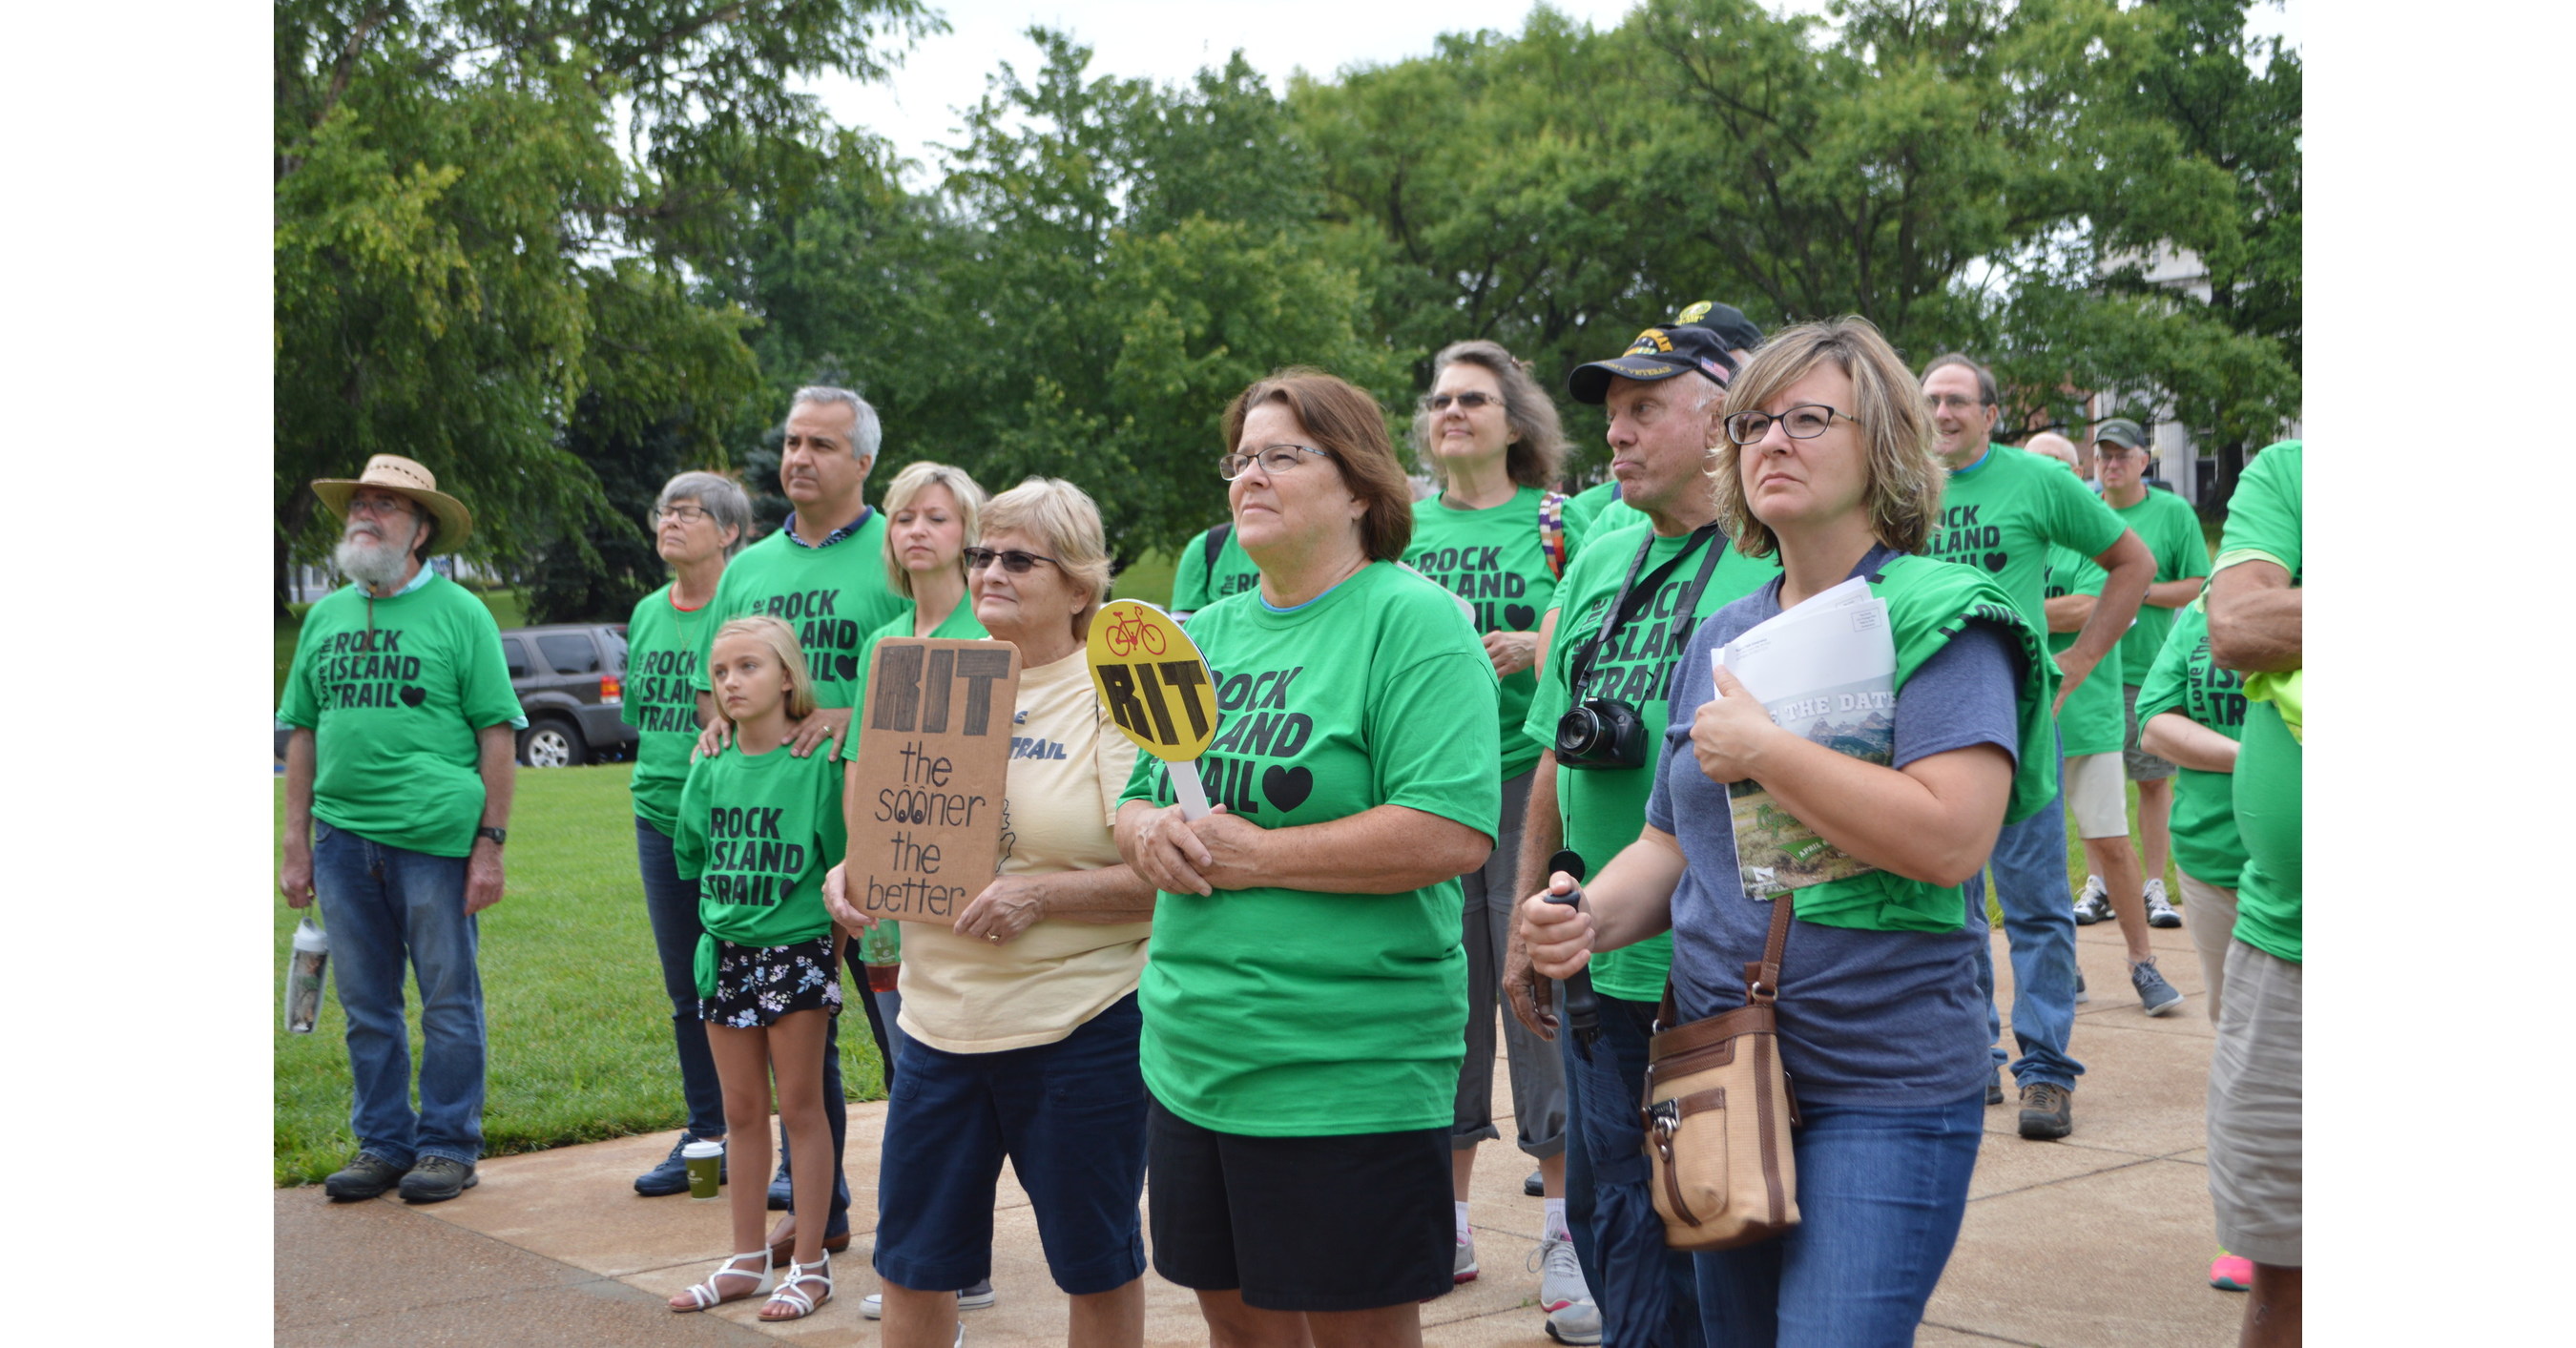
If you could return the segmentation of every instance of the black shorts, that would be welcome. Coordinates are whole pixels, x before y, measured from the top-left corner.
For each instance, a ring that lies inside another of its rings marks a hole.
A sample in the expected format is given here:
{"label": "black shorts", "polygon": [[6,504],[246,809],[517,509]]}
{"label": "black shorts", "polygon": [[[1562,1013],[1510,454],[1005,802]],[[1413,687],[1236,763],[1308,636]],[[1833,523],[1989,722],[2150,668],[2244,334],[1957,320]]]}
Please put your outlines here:
{"label": "black shorts", "polygon": [[1306,1137],[1255,1137],[1211,1131],[1182,1119],[1148,1096],[1148,1191],[1153,1267],[1165,1280],[1200,1291],[1237,1290],[1253,1308],[1289,1312],[1350,1312],[1418,1302],[1451,1291],[1454,1236],[1448,1127],[1384,1133]]}
{"label": "black shorts", "polygon": [[842,1002],[835,951],[836,935],[828,935],[807,941],[773,947],[755,947],[717,941],[716,995],[700,999],[700,1016],[704,1023],[728,1028],[763,1029],[790,1012],[821,1009],[837,1015]]}

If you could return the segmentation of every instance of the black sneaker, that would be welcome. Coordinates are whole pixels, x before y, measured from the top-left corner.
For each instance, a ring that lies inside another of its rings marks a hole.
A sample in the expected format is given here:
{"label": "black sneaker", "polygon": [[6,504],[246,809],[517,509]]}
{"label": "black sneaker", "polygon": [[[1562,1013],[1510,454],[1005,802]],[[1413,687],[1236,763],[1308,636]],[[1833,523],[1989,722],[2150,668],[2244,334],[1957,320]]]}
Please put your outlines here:
{"label": "black sneaker", "polygon": [[373,1198],[394,1187],[405,1174],[404,1168],[370,1152],[360,1151],[341,1169],[326,1177],[324,1187],[329,1198],[335,1201],[355,1201]]}
{"label": "black sneaker", "polygon": [[783,1159],[775,1171],[766,1191],[765,1205],[767,1211],[791,1211],[793,1204],[792,1178],[788,1164]]}
{"label": "black sneaker", "polygon": [[425,1156],[418,1161],[410,1171],[402,1176],[398,1188],[403,1201],[414,1203],[436,1202],[451,1199],[480,1182],[474,1164],[438,1156]]}
{"label": "black sneaker", "polygon": [[2002,1069],[1998,1066],[1987,1084],[1985,1095],[1985,1104],[1990,1107],[2002,1104],[2006,1100],[2002,1082]]}
{"label": "black sneaker", "polygon": [[1534,1169],[1524,1180],[1523,1188],[1525,1196],[1534,1197],[1544,1197],[1543,1172]]}
{"label": "black sneaker", "polygon": [[[683,1148],[700,1139],[685,1130],[663,1161],[634,1180],[635,1191],[642,1196],[674,1196],[689,1192],[689,1184]],[[724,1161],[720,1156],[720,1183],[725,1173]]]}
{"label": "black sneaker", "polygon": [[2036,1082],[2021,1086],[2019,1132],[2024,1139],[2045,1140],[2062,1138],[2072,1133],[2071,1092],[2068,1088],[2047,1082]]}

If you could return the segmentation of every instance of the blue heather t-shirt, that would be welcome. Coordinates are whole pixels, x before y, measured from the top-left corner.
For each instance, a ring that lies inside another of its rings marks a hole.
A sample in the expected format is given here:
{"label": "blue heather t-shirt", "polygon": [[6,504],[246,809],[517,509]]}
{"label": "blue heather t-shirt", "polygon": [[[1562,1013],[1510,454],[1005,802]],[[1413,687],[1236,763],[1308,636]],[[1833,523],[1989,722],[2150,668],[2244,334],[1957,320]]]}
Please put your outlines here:
{"label": "blue heather t-shirt", "polygon": [[[1986,937],[1982,912],[1971,930],[1963,903],[1961,929],[1945,934],[1859,930],[1793,922],[1787,938],[1776,1005],[1782,1060],[1799,1100],[1870,1107],[1942,1106],[1981,1090],[1991,1075],[1985,1003],[1975,992],[1974,943]],[[1698,708],[1713,695],[1709,654],[1780,611],[1778,578],[1709,617],[1693,634],[1676,669],[1647,822],[1678,837],[1688,866],[1672,898],[1675,997],[1684,1020],[1704,1018],[1744,1004],[1742,966],[1761,957],[1772,909],[1742,893],[1726,789],[1701,773],[1688,738]],[[1996,744],[2017,758],[2016,657],[2002,629],[1976,620],[1920,665],[1896,694],[1894,766],[1977,744]],[[1864,575],[1897,553],[1876,547],[1851,573]]]}

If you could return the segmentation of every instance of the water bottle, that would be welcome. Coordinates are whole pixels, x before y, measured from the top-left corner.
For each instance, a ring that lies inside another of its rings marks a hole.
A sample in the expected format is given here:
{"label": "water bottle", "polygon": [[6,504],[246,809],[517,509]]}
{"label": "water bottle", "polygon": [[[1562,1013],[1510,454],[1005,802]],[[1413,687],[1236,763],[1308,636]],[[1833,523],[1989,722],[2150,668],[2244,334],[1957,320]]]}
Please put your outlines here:
{"label": "water bottle", "polygon": [[314,1029],[323,992],[323,981],[329,950],[327,933],[308,915],[302,919],[294,935],[285,986],[285,1027],[290,1033],[307,1034]]}

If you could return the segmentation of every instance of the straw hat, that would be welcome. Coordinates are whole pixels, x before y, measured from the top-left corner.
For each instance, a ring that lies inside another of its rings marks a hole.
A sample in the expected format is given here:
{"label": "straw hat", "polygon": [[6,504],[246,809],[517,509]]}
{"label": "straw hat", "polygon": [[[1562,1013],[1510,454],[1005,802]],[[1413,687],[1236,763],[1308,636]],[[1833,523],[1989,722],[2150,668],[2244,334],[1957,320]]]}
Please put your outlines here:
{"label": "straw hat", "polygon": [[373,455],[357,479],[319,479],[310,486],[333,512],[345,518],[350,498],[359,487],[374,487],[406,497],[431,515],[436,523],[432,552],[454,553],[471,532],[472,518],[467,506],[455,498],[438,491],[433,473],[409,458],[386,454]]}

